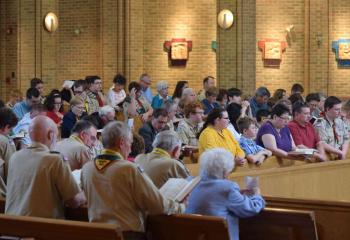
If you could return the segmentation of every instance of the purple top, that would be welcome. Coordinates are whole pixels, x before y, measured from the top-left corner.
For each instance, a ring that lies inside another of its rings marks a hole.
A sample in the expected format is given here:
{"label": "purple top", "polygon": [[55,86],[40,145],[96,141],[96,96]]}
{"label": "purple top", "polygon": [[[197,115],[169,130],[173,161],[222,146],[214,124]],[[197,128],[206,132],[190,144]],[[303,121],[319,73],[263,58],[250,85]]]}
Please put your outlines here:
{"label": "purple top", "polygon": [[292,141],[290,132],[288,127],[286,126],[281,129],[279,133],[277,131],[274,127],[270,121],[268,121],[261,126],[257,134],[257,136],[256,140],[257,144],[263,147],[265,147],[262,141],[262,136],[266,134],[271,134],[275,137],[277,148],[285,151],[288,152],[292,150]]}

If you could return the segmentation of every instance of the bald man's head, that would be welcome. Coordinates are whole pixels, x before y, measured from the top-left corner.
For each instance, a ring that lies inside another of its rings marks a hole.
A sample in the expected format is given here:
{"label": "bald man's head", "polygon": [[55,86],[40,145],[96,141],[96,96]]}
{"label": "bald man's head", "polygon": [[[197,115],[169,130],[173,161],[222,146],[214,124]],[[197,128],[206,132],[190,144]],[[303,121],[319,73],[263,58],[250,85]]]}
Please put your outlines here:
{"label": "bald man's head", "polygon": [[42,115],[35,117],[32,121],[29,128],[29,135],[32,141],[38,142],[43,144],[50,148],[53,148],[55,144],[57,139],[58,131],[56,124],[51,119],[46,116],[40,116]]}

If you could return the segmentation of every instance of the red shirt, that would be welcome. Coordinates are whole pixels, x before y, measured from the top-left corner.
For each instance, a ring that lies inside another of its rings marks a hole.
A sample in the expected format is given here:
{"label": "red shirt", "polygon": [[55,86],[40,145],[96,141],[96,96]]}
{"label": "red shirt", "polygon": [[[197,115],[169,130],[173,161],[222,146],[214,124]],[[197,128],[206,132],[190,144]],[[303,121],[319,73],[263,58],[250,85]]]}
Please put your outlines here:
{"label": "red shirt", "polygon": [[51,111],[47,111],[46,113],[47,117],[51,118],[56,124],[60,124],[62,122],[62,118],[59,117],[55,112]]}
{"label": "red shirt", "polygon": [[301,145],[303,145],[309,148],[316,148],[317,143],[320,141],[319,137],[317,133],[312,124],[308,122],[303,126],[301,125],[297,122],[293,120],[288,123],[288,128],[289,128],[294,141],[296,146]]}

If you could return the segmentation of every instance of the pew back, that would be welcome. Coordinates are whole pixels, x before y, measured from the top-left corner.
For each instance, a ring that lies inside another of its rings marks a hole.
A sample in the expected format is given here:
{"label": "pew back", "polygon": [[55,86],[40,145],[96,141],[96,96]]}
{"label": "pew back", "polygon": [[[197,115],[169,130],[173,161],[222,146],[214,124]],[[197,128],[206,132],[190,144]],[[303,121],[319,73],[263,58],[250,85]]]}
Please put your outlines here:
{"label": "pew back", "polygon": [[303,199],[317,200],[334,201],[340,201],[350,202],[350,188],[347,186],[350,181],[350,160],[343,160],[341,161],[335,161],[302,165],[289,167],[269,169],[237,173],[233,172],[229,178],[237,183],[241,186],[244,186],[244,182],[245,176],[259,176],[261,192],[265,195],[275,197],[279,197]]}
{"label": "pew back", "polygon": [[310,211],[285,209],[271,208],[265,208],[260,214],[254,217],[244,219],[240,219],[240,240],[262,240],[266,239],[273,240],[279,240],[283,239],[294,240],[318,240],[314,212]]}
{"label": "pew back", "polygon": [[0,214],[0,234],[19,237],[29,237],[42,240],[94,240],[98,239],[115,240],[122,240],[122,238],[116,230],[116,226],[111,224],[93,223],[63,220],[40,218],[35,217],[15,216]]}
{"label": "pew back", "polygon": [[[268,158],[260,165],[249,163],[242,166],[236,166],[234,170],[234,173],[244,173],[254,171],[268,169],[274,169],[287,167],[305,165],[307,164],[307,162],[298,160],[284,159],[278,158],[274,156]],[[186,163],[185,165],[189,170],[192,176],[197,176],[199,173],[199,163]]]}
{"label": "pew back", "polygon": [[315,214],[318,236],[320,240],[346,240],[350,239],[350,230],[349,226],[350,220],[350,203],[346,203],[342,202],[312,200],[298,199],[283,198],[269,197],[264,197],[267,202],[267,205],[274,208],[279,208],[292,209],[313,211]]}
{"label": "pew back", "polygon": [[186,214],[184,215],[178,215],[166,216],[162,215],[158,216],[152,216],[148,217],[147,230],[148,228],[148,236],[153,240],[176,240],[180,239],[185,240],[199,239],[212,240],[229,240],[229,235],[226,220],[218,217],[204,216]]}

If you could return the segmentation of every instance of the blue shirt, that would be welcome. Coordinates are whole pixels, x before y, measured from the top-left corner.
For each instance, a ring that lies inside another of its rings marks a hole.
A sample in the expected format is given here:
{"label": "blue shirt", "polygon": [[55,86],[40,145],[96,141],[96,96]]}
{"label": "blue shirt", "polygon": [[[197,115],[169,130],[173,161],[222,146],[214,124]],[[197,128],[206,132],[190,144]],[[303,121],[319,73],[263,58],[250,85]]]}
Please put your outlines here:
{"label": "blue shirt", "polygon": [[250,104],[251,110],[253,117],[257,117],[256,116],[257,111],[262,110],[260,109],[269,110],[269,106],[266,104],[262,104],[262,105],[257,103],[255,97],[253,97],[252,99],[251,97]]}
{"label": "blue shirt", "polygon": [[30,112],[31,109],[30,108],[26,102],[26,100],[24,100],[20,102],[15,104],[15,105],[12,110],[13,110],[14,114],[15,113],[19,120],[23,118],[26,113]]}
{"label": "blue shirt", "polygon": [[239,226],[238,228],[239,218],[249,217],[258,214],[265,206],[265,200],[259,195],[248,196],[241,194],[238,184],[228,180],[223,179],[207,178],[202,177],[200,182],[195,188],[190,195],[188,205],[186,209],[186,213],[223,217],[227,220],[227,224],[229,228],[230,240],[239,240]]}
{"label": "blue shirt", "polygon": [[153,97],[152,91],[150,87],[149,87],[145,89],[141,89],[141,94],[151,105]]}
{"label": "blue shirt", "polygon": [[209,102],[207,99],[203,99],[205,100],[202,100],[202,102],[204,109],[204,114],[207,115],[212,109],[216,108],[220,108],[220,105],[216,102],[215,102],[211,104]]}
{"label": "blue shirt", "polygon": [[30,111],[23,116],[23,117],[13,129],[14,130],[12,130],[15,135],[21,132],[24,132],[25,134],[24,139],[23,137],[20,141],[24,144],[28,146],[31,144],[31,140],[29,136],[29,126],[32,121],[31,117],[30,116]]}
{"label": "blue shirt", "polygon": [[254,155],[263,150],[265,150],[264,148],[256,144],[256,142],[254,140],[247,138],[242,135],[239,141],[239,143],[241,147],[244,151],[246,155]]}
{"label": "blue shirt", "polygon": [[[165,101],[159,94],[155,96],[152,101],[152,108],[155,109],[162,108]],[[172,103],[172,98],[169,96],[167,96],[166,101],[171,101]]]}

